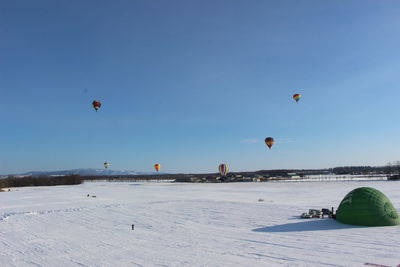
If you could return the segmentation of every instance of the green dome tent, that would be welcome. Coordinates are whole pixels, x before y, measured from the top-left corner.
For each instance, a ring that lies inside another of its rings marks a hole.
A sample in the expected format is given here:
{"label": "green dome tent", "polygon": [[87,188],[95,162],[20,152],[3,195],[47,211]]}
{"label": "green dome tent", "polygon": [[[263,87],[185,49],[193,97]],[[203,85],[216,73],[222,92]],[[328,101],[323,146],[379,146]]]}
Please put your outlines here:
{"label": "green dome tent", "polygon": [[368,226],[389,226],[400,225],[400,218],[396,210],[388,198],[380,191],[369,187],[362,187],[353,190],[347,194],[341,202],[336,213],[336,219],[345,224]]}

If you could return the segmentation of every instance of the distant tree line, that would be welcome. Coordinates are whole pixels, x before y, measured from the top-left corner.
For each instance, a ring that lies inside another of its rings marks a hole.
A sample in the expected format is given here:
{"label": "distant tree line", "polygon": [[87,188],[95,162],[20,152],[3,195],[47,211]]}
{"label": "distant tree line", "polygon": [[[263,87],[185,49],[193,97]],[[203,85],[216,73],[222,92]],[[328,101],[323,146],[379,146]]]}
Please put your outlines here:
{"label": "distant tree line", "polygon": [[400,171],[400,161],[393,164],[389,164],[385,166],[371,167],[373,166],[345,166],[323,169],[289,169],[267,170],[262,170],[254,172],[243,172],[240,174],[253,174],[275,176],[286,176],[290,173],[295,173],[300,176],[311,175],[319,175],[328,174],[343,175],[347,174],[352,175],[358,175],[381,174],[389,174]]}
{"label": "distant tree line", "polygon": [[373,167],[367,166],[351,166],[349,167],[339,167],[324,169],[284,169],[266,170],[262,170],[254,172],[239,172],[237,173],[246,176],[259,175],[263,176],[276,177],[286,177],[290,174],[295,174],[301,177],[308,175],[312,175],[335,174],[365,174],[369,173],[373,171]]}
{"label": "distant tree line", "polygon": [[[165,174],[143,175],[128,175],[106,176],[90,176],[70,175],[50,177],[48,176],[39,176],[19,177],[9,176],[4,179],[0,179],[0,188],[28,186],[42,186],[65,185],[81,184],[84,180],[92,181],[96,180],[117,181],[138,181],[161,180],[172,180],[176,179],[181,180],[189,180],[192,178],[205,178],[214,179],[220,176],[219,173],[187,174],[178,173],[180,174]],[[327,174],[346,175],[344,174],[357,175],[388,174],[389,175],[400,174],[400,161],[396,161],[385,166],[374,167],[368,166],[347,166],[322,169],[287,169],[261,170],[253,172],[232,172],[227,175],[229,177],[236,175],[250,176],[255,176],[259,175],[267,177],[288,177],[292,172],[301,177],[308,175],[318,175]]]}
{"label": "distant tree line", "polygon": [[384,168],[383,166],[385,173],[392,174],[400,174],[400,161],[396,161],[392,163],[388,163]]}
{"label": "distant tree line", "polygon": [[57,176],[53,177],[47,176],[35,176],[19,177],[9,176],[4,179],[0,179],[0,188],[14,187],[33,186],[44,186],[67,185],[71,185],[80,184],[84,181],[80,175],[67,175],[65,176]]}

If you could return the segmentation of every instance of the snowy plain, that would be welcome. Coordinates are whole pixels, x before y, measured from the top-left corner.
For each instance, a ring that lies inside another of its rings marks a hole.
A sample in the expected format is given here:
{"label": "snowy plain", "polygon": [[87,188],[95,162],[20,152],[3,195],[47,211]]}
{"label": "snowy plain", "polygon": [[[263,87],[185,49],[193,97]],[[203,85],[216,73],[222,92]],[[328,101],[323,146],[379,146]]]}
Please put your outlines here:
{"label": "snowy plain", "polygon": [[312,208],[337,208],[343,197],[353,189],[364,186],[374,187],[389,197],[396,209],[400,212],[400,181],[340,181],[320,182],[279,182],[215,184],[111,182],[87,182],[80,185],[64,186],[12,188],[10,192],[0,193],[0,266],[347,266],[398,266],[400,262],[400,226],[388,227],[365,227],[345,225],[331,219],[300,219],[298,215]]}

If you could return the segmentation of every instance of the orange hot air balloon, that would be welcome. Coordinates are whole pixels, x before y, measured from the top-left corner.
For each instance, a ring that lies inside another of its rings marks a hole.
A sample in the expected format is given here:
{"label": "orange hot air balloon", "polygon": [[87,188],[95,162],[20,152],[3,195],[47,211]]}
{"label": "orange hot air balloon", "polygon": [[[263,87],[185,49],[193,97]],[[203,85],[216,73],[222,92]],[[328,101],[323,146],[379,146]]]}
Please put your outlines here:
{"label": "orange hot air balloon", "polygon": [[273,138],[271,137],[267,137],[266,139],[265,137],[265,142],[266,144],[269,148],[270,150],[272,146],[275,142]]}
{"label": "orange hot air balloon", "polygon": [[229,168],[227,164],[220,164],[218,170],[219,168],[220,175],[222,176],[226,176],[229,170]]}
{"label": "orange hot air balloon", "polygon": [[93,108],[97,111],[101,106],[101,102],[99,101],[94,100],[92,103]]}
{"label": "orange hot air balloon", "polygon": [[154,164],[154,167],[157,172],[158,172],[161,166],[160,164]]}
{"label": "orange hot air balloon", "polygon": [[301,94],[297,94],[297,93],[293,95],[293,99],[297,102],[299,101],[302,96]]}

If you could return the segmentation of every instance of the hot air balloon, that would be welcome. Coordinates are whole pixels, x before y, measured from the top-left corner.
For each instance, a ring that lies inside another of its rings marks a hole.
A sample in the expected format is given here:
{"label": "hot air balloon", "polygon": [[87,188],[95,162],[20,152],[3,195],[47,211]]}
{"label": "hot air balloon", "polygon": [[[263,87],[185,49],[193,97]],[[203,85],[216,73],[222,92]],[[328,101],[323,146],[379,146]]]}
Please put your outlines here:
{"label": "hot air balloon", "polygon": [[219,168],[219,171],[221,175],[222,176],[226,176],[229,170],[228,165],[226,164],[220,164],[218,170]]}
{"label": "hot air balloon", "polygon": [[161,166],[160,164],[154,164],[154,167],[157,172],[158,172]]}
{"label": "hot air balloon", "polygon": [[336,213],[336,219],[344,224],[368,226],[389,226],[400,225],[400,217],[396,209],[388,198],[388,197],[378,190],[370,187],[361,187],[353,190],[347,194],[341,202]]}
{"label": "hot air balloon", "polygon": [[273,138],[271,137],[267,137],[266,139],[265,137],[265,142],[266,144],[269,148],[270,150],[272,146],[275,142]]}
{"label": "hot air balloon", "polygon": [[101,106],[101,102],[99,101],[94,100],[92,103],[93,108],[97,111]]}
{"label": "hot air balloon", "polygon": [[301,94],[297,94],[297,93],[293,95],[293,99],[297,102],[299,101],[302,96]]}
{"label": "hot air balloon", "polygon": [[106,168],[107,169],[110,165],[110,163],[108,162],[104,162],[103,166],[104,164],[104,168]]}

